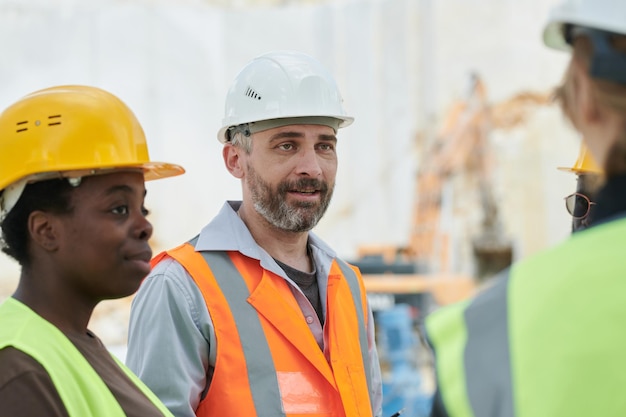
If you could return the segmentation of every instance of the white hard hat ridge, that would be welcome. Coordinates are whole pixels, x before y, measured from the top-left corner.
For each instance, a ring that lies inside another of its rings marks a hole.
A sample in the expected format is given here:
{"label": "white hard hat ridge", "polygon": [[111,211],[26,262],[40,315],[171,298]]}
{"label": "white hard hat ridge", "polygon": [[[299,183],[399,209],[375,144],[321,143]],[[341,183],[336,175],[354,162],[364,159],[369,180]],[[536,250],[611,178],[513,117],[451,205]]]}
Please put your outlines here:
{"label": "white hard hat ridge", "polygon": [[310,117],[336,119],[340,128],[352,124],[353,118],[346,115],[341,95],[336,82],[331,74],[319,61],[308,55],[295,51],[274,51],[257,57],[244,67],[235,78],[227,94],[222,128],[218,131],[218,139],[222,142],[228,141],[228,129],[236,126],[263,121],[280,119],[291,120]]}
{"label": "white hard hat ridge", "polygon": [[565,40],[564,26],[569,24],[594,29],[626,35],[626,0],[564,0],[552,9],[543,32],[543,40],[546,46],[556,49],[569,51],[570,47]]}

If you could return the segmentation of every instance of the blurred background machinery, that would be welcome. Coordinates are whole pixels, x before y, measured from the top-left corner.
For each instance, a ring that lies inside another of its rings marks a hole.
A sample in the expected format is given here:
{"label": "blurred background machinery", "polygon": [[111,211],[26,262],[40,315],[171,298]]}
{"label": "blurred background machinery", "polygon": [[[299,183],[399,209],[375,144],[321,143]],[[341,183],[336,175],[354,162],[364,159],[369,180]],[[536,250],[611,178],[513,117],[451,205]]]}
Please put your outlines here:
{"label": "blurred background machinery", "polygon": [[422,371],[429,356],[418,336],[414,331],[414,313],[409,305],[401,303],[377,313],[377,334],[379,351],[385,354],[381,363],[383,374],[383,416],[388,417],[403,409],[403,415],[414,417],[428,417],[432,401],[432,382],[423,376],[428,373]]}
{"label": "blurred background machinery", "polygon": [[[499,202],[493,180],[492,153],[489,140],[492,129],[505,129],[523,125],[528,109],[550,103],[548,94],[521,93],[492,107],[488,104],[485,84],[477,74],[470,74],[467,95],[453,104],[443,119],[442,126],[432,138],[421,144],[419,167],[415,180],[415,205],[408,243],[405,247],[373,245],[360,246],[358,259],[351,261],[361,269],[375,317],[379,350],[383,372],[384,416],[391,415],[403,408],[406,416],[419,417],[427,415],[434,390],[432,360],[422,329],[425,316],[439,306],[466,299],[498,273],[512,264],[514,257],[514,245],[504,229]],[[477,206],[473,218],[457,207]],[[459,260],[466,253],[471,267],[463,267],[466,263]]]}

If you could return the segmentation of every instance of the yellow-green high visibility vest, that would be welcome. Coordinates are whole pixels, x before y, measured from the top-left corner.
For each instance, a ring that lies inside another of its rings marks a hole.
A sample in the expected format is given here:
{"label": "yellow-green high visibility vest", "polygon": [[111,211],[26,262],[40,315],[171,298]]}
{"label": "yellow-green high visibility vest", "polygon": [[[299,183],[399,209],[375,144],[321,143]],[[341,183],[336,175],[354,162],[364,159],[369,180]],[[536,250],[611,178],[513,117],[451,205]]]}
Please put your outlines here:
{"label": "yellow-green high visibility vest", "polygon": [[626,219],[620,219],[579,232],[560,245],[516,264],[496,280],[494,284],[471,300],[440,309],[427,318],[426,328],[437,359],[437,377],[442,400],[449,417],[587,417],[591,416],[626,417],[626,244]]}
{"label": "yellow-green high visibility vest", "polygon": [[[37,314],[24,304],[13,298],[8,298],[0,307],[0,349],[11,346],[30,356],[41,364],[49,375],[70,417],[126,417],[125,413],[105,383],[75,346],[60,330]],[[129,369],[113,356],[120,367],[128,376],[165,416],[174,417],[149,389]]]}

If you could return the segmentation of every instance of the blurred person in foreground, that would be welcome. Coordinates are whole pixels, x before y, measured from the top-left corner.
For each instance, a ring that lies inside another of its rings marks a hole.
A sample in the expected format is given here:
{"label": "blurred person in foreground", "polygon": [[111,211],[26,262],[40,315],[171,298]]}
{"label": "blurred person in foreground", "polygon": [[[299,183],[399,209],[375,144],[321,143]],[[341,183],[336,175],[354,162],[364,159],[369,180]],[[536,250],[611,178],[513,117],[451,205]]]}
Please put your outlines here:
{"label": "blurred person in foreground", "polygon": [[576,191],[565,197],[565,203],[566,209],[572,217],[572,233],[583,230],[590,226],[594,215],[595,197],[599,186],[603,180],[602,171],[595,162],[584,141],[580,146],[579,154],[573,166],[569,167],[560,167],[559,170],[576,174]]}
{"label": "blurred person in foreground", "polygon": [[550,47],[572,51],[562,87],[556,92],[565,113],[579,133],[605,175],[604,182],[596,195],[591,227],[574,234],[560,245],[515,264],[498,278],[494,285],[467,302],[441,309],[427,318],[427,332],[436,356],[438,389],[432,412],[433,416],[517,417],[556,416],[578,417],[587,416],[620,417],[626,415],[626,396],[621,394],[626,382],[626,334],[623,329],[626,318],[626,262],[623,257],[626,244],[626,2],[619,0],[568,0],[554,8],[544,32],[544,41]]}
{"label": "blurred person in foreground", "polygon": [[148,243],[153,228],[146,218],[144,181],[182,174],[184,170],[176,165],[150,161],[143,130],[130,109],[116,97],[101,89],[85,86],[59,86],[38,91],[24,97],[0,114],[0,223],[2,231],[2,250],[20,264],[21,271],[16,292],[0,305],[0,415],[15,417],[125,417],[172,416],[166,408],[135,375],[109,352],[98,337],[87,328],[93,310],[100,301],[125,297],[134,293],[150,269],[151,250]]}
{"label": "blurred person in foreground", "polygon": [[382,408],[380,368],[374,339],[374,323],[359,270],[338,258],[333,249],[311,232],[326,211],[334,189],[337,167],[337,131],[353,122],[344,112],[341,96],[332,76],[319,62],[307,55],[293,51],[276,51],[255,58],[239,72],[227,94],[223,127],[217,137],[224,144],[222,154],[226,169],[241,181],[243,201],[226,201],[218,215],[193,239],[156,257],[154,269],[142,285],[131,307],[127,363],[178,417],[269,416],[380,416]]}

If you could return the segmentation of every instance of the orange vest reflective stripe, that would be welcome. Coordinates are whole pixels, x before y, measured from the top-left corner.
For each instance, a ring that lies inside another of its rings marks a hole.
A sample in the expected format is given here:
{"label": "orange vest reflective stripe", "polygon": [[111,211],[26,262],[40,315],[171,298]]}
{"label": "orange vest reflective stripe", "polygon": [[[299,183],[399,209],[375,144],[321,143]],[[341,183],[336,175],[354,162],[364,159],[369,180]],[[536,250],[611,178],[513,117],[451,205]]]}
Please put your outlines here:
{"label": "orange vest reflective stripe", "polygon": [[201,290],[214,325],[217,349],[215,369],[208,392],[196,411],[197,416],[205,417],[242,416],[258,417],[301,416],[371,417],[368,344],[366,335],[367,309],[364,287],[356,272],[346,264],[333,263],[328,279],[327,314],[324,330],[330,356],[328,360],[318,346],[286,281],[281,277],[262,268],[259,261],[245,256],[238,252],[196,252],[193,246],[187,243],[157,256],[155,263],[167,255],[178,261],[188,272]]}

